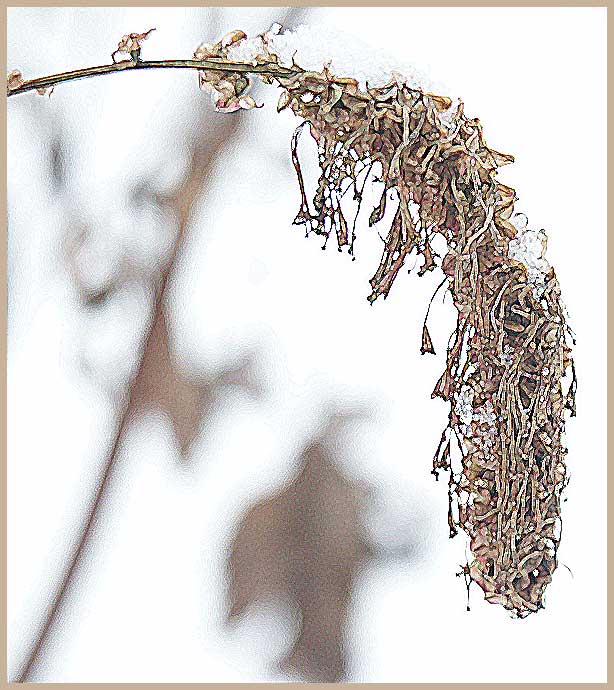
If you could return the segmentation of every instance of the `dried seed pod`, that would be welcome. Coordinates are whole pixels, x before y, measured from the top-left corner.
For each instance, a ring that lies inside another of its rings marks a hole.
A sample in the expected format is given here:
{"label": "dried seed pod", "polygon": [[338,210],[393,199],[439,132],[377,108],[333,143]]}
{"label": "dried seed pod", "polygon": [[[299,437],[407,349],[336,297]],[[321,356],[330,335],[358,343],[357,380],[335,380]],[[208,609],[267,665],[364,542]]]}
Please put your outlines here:
{"label": "dried seed pod", "polygon": [[135,62],[140,58],[141,42],[147,39],[151,33],[155,30],[155,27],[143,33],[131,33],[122,37],[118,43],[118,48],[112,54],[112,61],[115,62],[115,57],[117,53],[121,53],[130,54],[132,60]]}

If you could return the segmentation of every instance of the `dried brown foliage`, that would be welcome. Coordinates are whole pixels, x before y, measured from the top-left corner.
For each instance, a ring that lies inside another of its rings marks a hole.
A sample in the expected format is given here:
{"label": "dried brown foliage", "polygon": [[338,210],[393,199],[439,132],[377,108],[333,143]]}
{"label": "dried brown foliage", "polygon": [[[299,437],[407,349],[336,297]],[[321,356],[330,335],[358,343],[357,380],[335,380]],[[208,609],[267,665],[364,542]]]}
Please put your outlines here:
{"label": "dried brown foliage", "polygon": [[[565,484],[564,409],[574,411],[575,375],[566,392],[561,382],[571,364],[566,318],[556,274],[539,253],[526,259],[526,244],[535,241],[535,233],[526,230],[523,217],[514,213],[515,191],[497,180],[497,170],[514,159],[487,147],[479,119],[466,117],[461,101],[454,109],[449,99],[426,93],[397,79],[382,87],[361,89],[356,80],[332,74],[326,66],[321,72],[300,70],[293,76],[264,78],[283,87],[278,109],[290,107],[302,121],[292,139],[292,158],[298,177],[302,203],[294,222],[327,239],[333,232],[339,248],[353,246],[363,190],[374,168],[383,187],[380,202],[368,218],[371,226],[383,221],[387,205],[394,203],[394,214],[386,236],[382,258],[371,284],[370,302],[388,294],[407,256],[413,252],[424,257],[419,274],[441,268],[459,314],[447,353],[445,369],[432,394],[450,404],[449,420],[434,458],[434,475],[447,470],[450,504],[448,519],[452,537],[460,526],[469,536],[473,560],[464,567],[465,576],[480,585],[488,601],[501,604],[520,617],[542,608],[544,589],[552,579],[560,537],[560,499]],[[306,193],[296,145],[305,126],[318,145],[320,175],[311,206]],[[261,51],[252,64],[270,64],[272,73],[279,63],[263,35]],[[349,189],[358,205],[353,219],[346,219],[340,201]],[[447,249],[444,257],[437,256],[431,243],[437,233],[445,239]],[[425,325],[422,353],[435,351]],[[453,467],[452,439],[461,452],[460,467]],[[212,85],[229,75],[217,73],[208,76]],[[245,39],[241,32],[233,32],[234,43]],[[215,54],[225,57],[224,39]]]}

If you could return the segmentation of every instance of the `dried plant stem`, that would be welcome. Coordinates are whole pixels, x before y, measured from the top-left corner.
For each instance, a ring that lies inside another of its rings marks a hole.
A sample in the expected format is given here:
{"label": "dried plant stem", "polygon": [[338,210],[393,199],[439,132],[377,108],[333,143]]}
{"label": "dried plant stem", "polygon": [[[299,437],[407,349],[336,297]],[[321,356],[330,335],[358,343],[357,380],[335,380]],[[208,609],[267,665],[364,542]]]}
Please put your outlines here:
{"label": "dried plant stem", "polygon": [[263,74],[272,77],[292,77],[298,75],[300,71],[278,66],[274,67],[269,65],[254,65],[243,63],[230,63],[218,59],[200,60],[185,59],[184,60],[137,61],[127,60],[110,64],[79,69],[24,81],[18,87],[7,89],[7,97],[34,90],[50,88],[62,83],[114,73],[150,69],[191,69],[226,72]]}

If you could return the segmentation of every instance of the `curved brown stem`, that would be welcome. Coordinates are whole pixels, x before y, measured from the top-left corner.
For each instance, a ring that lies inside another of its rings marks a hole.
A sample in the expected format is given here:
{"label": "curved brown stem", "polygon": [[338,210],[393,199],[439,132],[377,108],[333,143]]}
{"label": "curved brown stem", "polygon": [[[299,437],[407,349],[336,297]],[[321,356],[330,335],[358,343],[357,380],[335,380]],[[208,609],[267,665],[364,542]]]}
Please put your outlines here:
{"label": "curved brown stem", "polygon": [[262,74],[273,77],[290,77],[296,75],[299,71],[273,65],[255,65],[247,63],[238,63],[226,62],[219,59],[212,58],[205,60],[179,60],[137,61],[127,60],[106,65],[89,67],[37,78],[25,81],[15,88],[7,87],[7,96],[12,96],[38,89],[45,89],[61,83],[114,73],[148,69],[192,69],[214,71]]}

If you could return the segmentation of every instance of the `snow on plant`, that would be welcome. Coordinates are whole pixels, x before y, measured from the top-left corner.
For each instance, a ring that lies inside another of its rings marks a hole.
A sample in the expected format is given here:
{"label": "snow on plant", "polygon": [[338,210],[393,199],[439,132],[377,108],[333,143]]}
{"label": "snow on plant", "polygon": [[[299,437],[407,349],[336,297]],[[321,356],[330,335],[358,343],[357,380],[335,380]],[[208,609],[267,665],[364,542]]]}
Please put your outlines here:
{"label": "snow on plant", "polygon": [[523,264],[527,271],[529,280],[534,286],[533,291],[536,298],[541,297],[545,288],[550,266],[545,258],[547,239],[546,233],[542,230],[528,229],[528,220],[524,214],[518,214],[511,219],[518,231],[515,238],[509,241],[508,253],[509,257]]}
{"label": "snow on plant", "polygon": [[[425,91],[414,74],[404,77],[356,49],[357,70],[340,55],[334,55],[334,41],[323,41],[320,29],[299,28],[294,32],[281,32],[279,26],[252,39],[237,29],[216,43],[200,45],[192,60],[142,61],[140,41],[149,34],[129,34],[117,48],[131,57],[116,64],[27,81],[15,70],[8,76],[8,95],[47,88],[64,81],[123,70],[176,67],[197,69],[200,88],[211,92],[217,110],[228,112],[259,107],[249,94],[254,76],[282,88],[277,110],[290,108],[301,121],[291,141],[291,153],[299,184],[300,206],[294,223],[328,240],[332,232],[340,250],[346,246],[352,254],[365,184],[382,184],[379,202],[369,215],[369,226],[381,224],[388,206],[394,207],[379,266],[371,279],[370,301],[387,296],[408,254],[422,255],[419,275],[439,268],[458,312],[442,375],[431,394],[449,403],[448,422],[434,457],[433,473],[448,472],[450,536],[462,528],[468,535],[473,557],[462,572],[484,590],[485,598],[522,617],[543,607],[544,591],[556,569],[560,530],[560,500],[566,481],[564,430],[566,408],[574,416],[576,380],[568,340],[570,336],[557,277],[545,258],[545,232],[529,229],[526,217],[515,212],[516,192],[497,180],[498,169],[514,159],[487,146],[479,119],[466,116],[463,103]],[[317,144],[320,174],[314,198],[307,199],[297,148],[300,135],[307,130]],[[421,353],[435,353],[425,320]],[[356,203],[352,219],[341,202],[349,192]],[[442,256],[433,249],[436,236],[443,238],[446,249]],[[564,388],[563,381],[569,370],[572,381]]]}

